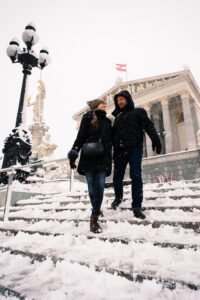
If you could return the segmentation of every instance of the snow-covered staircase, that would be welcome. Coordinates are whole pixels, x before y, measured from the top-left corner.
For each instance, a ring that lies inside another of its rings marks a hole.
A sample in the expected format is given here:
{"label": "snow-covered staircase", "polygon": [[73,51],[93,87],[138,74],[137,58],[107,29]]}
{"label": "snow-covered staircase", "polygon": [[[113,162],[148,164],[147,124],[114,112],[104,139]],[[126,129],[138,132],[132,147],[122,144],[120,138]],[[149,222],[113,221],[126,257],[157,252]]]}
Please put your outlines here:
{"label": "snow-covered staircase", "polygon": [[200,189],[199,180],[157,184],[144,184],[144,203],[146,219],[142,221],[134,218],[131,209],[131,197],[130,186],[124,186],[124,200],[119,209],[114,211],[109,208],[114,198],[113,188],[106,189],[102,208],[104,215],[100,220],[104,233],[96,235],[89,232],[89,220],[91,212],[91,207],[87,192],[77,193],[61,193],[49,194],[18,202],[16,207],[11,208],[8,222],[0,221],[0,294],[8,294],[19,299],[27,296],[27,299],[112,299],[178,299],[184,295],[185,299],[198,299],[200,294]]}

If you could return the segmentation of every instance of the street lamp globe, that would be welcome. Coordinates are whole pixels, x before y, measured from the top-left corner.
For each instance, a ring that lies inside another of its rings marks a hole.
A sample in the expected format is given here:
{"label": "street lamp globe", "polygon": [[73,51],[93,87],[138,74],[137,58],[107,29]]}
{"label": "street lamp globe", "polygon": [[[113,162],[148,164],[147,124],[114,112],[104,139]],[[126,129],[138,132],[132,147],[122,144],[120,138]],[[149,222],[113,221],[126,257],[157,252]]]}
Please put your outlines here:
{"label": "street lamp globe", "polygon": [[36,32],[36,25],[35,27],[34,23],[30,22],[25,28],[25,30],[22,35],[22,38],[27,47],[28,50],[31,50],[32,46],[36,44],[37,42],[38,44],[39,38],[39,37]]}
{"label": "street lamp globe", "polygon": [[10,42],[9,45],[6,50],[7,54],[10,58],[13,63],[16,59],[18,53],[19,55],[21,52],[21,50],[19,46],[20,44],[19,45],[19,40],[17,38],[13,38]]}
{"label": "street lamp globe", "polygon": [[49,55],[49,51],[47,47],[45,47],[41,49],[40,52],[39,59],[38,63],[41,69],[42,69],[48,65],[50,64],[51,60]]}

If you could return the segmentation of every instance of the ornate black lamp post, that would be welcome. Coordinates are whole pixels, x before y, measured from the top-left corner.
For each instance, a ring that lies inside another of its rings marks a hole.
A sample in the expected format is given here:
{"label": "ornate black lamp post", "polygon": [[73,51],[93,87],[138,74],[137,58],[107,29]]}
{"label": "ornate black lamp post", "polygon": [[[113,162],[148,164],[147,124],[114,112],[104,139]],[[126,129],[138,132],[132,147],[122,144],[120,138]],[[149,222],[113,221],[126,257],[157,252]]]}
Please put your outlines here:
{"label": "ornate black lamp post", "polygon": [[[20,63],[23,68],[23,79],[20,98],[15,128],[10,135],[6,138],[3,150],[4,156],[2,168],[7,168],[13,165],[19,164],[24,165],[28,164],[31,153],[31,140],[27,131],[25,127],[24,128],[25,123],[26,113],[25,113],[27,94],[27,84],[29,75],[31,74],[32,68],[37,67],[41,69],[47,66],[50,62],[49,52],[47,48],[43,48],[40,52],[39,56],[32,50],[32,46],[36,44],[40,40],[36,32],[36,28],[33,23],[29,23],[25,28],[25,30],[22,35],[22,38],[27,47],[21,50],[19,46],[19,42],[17,38],[12,39],[7,49],[7,53],[13,63]],[[25,181],[29,174],[28,170],[24,171],[20,170],[15,173],[14,179],[17,179],[21,182]],[[8,177],[6,173],[0,173],[0,183],[6,184],[8,181]]]}

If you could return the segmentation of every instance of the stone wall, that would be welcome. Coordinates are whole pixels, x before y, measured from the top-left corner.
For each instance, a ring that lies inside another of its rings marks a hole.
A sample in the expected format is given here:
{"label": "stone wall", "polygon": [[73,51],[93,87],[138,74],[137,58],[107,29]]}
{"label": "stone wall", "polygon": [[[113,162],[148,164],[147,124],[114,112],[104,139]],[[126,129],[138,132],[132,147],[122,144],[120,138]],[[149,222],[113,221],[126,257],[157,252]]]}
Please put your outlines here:
{"label": "stone wall", "polygon": [[[173,180],[181,180],[185,179],[188,180],[198,178],[200,178],[200,150],[190,150],[186,151],[182,151],[174,153],[156,156],[147,158],[143,158],[142,168],[143,170],[143,182],[148,183],[158,182],[157,177],[161,175],[170,179],[173,174]],[[86,182],[85,177],[77,174],[77,171],[75,174],[75,178],[81,181]],[[126,180],[129,179],[129,167],[127,167],[126,172],[124,179]],[[112,175],[106,178],[106,182],[112,181]]]}
{"label": "stone wall", "polygon": [[143,159],[143,178],[144,182],[158,182],[156,177],[161,175],[169,178],[173,175],[173,180],[191,179],[200,178],[200,150],[191,150],[189,151],[182,151],[174,153],[148,158]]}

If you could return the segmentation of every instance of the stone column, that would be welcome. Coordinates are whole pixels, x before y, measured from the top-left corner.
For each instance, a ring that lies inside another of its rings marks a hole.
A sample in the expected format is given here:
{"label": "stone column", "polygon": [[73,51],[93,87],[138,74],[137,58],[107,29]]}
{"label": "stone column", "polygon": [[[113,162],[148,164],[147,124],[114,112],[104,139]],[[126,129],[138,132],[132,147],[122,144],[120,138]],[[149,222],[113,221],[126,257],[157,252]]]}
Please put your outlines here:
{"label": "stone column", "polygon": [[172,135],[171,124],[169,111],[169,107],[168,102],[169,102],[169,98],[167,96],[160,99],[160,100],[162,108],[163,119],[165,134],[165,143],[166,153],[171,153],[173,150],[173,144]]}
{"label": "stone column", "polygon": [[[145,132],[146,138],[146,143],[147,157],[155,156],[154,155],[154,153],[152,149],[152,142],[148,135]],[[151,103],[145,103],[143,106],[143,107],[147,112],[149,118],[151,119],[150,112],[151,107]]]}
{"label": "stone column", "polygon": [[197,144],[196,139],[194,128],[192,116],[190,104],[190,96],[189,91],[185,90],[181,90],[183,91],[180,91],[181,101],[182,99],[182,105],[184,117],[184,123],[186,136],[187,140],[187,144],[188,150],[197,148]]}
{"label": "stone column", "polygon": [[198,130],[197,135],[197,148],[200,149],[200,130]]}

